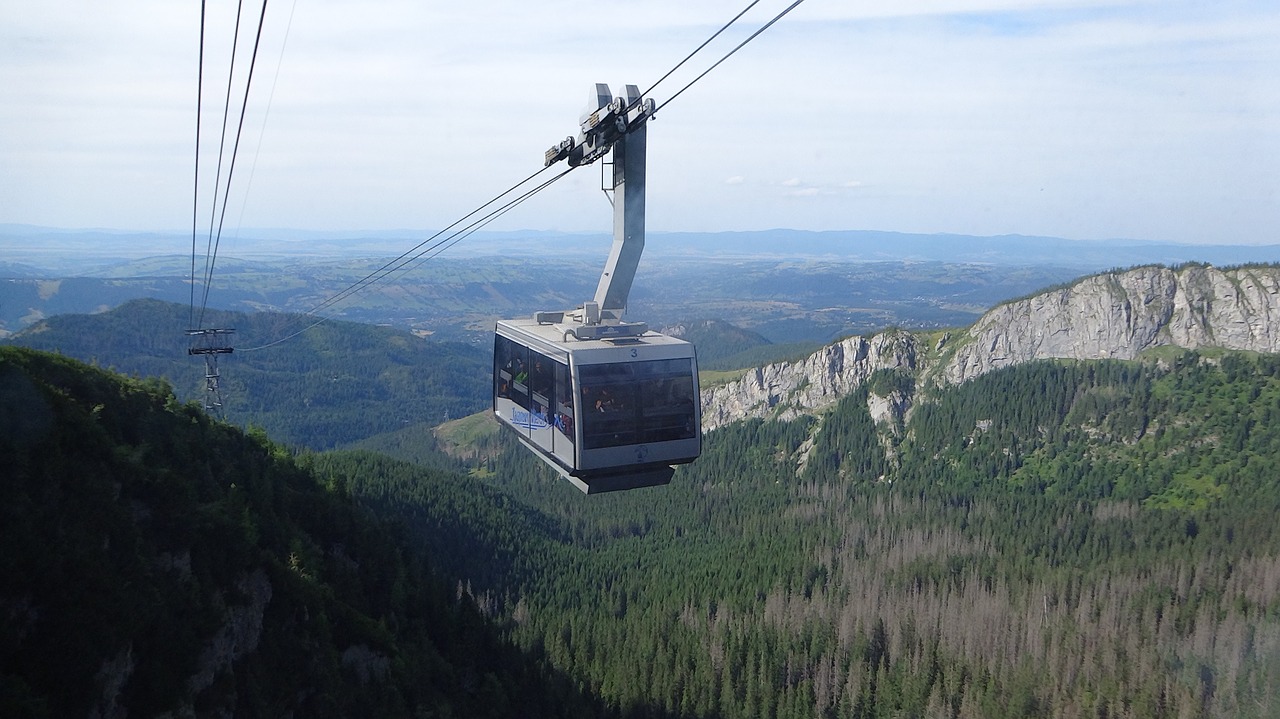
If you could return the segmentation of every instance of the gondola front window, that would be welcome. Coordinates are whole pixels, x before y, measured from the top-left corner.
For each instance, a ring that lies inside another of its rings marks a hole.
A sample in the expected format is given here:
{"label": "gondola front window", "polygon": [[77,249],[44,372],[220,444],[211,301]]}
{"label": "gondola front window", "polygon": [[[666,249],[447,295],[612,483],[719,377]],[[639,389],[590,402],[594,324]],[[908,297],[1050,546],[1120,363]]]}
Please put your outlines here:
{"label": "gondola front window", "polygon": [[683,358],[581,366],[579,375],[582,398],[580,404],[584,448],[591,449],[653,443],[694,438],[697,432],[696,405],[692,360]]}

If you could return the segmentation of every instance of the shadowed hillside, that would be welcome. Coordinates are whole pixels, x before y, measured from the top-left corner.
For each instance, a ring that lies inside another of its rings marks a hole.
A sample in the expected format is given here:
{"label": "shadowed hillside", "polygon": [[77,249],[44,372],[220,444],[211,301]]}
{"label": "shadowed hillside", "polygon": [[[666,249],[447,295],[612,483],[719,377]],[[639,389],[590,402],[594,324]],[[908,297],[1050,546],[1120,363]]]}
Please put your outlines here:
{"label": "shadowed hillside", "polygon": [[[538,659],[515,651],[451,582],[431,572],[439,548],[408,541],[402,529],[370,512],[338,483],[324,484],[277,445],[209,420],[199,409],[178,403],[162,382],[128,380],[54,355],[0,347],[0,635],[0,715],[7,717],[128,716],[513,716],[590,717],[609,713]],[[419,489],[437,483],[449,497],[449,478],[416,471]]]}

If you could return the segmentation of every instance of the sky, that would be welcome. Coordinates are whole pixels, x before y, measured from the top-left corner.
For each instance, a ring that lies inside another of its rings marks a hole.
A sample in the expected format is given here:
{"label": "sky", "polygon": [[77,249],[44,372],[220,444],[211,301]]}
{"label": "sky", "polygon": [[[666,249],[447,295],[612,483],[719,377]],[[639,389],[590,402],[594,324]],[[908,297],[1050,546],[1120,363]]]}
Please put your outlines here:
{"label": "sky", "polygon": [[[681,88],[788,5],[790,0],[761,0],[736,25],[649,93],[663,108],[648,129],[647,225],[651,231],[860,230],[1244,244],[1280,244],[1280,4],[1272,0],[1022,0],[808,0],[676,97]],[[651,0],[423,2],[419,0],[272,0],[268,4],[224,222],[226,228],[432,231],[447,226],[542,167],[543,151],[576,130],[594,82],[649,88],[747,4],[748,0]],[[230,0],[207,0],[199,187],[195,187],[200,4],[192,0],[0,0],[0,223],[184,232],[209,227],[236,7]],[[492,223],[487,229],[609,233],[612,211],[596,166],[579,169]],[[246,0],[230,117],[235,127],[261,2]]]}

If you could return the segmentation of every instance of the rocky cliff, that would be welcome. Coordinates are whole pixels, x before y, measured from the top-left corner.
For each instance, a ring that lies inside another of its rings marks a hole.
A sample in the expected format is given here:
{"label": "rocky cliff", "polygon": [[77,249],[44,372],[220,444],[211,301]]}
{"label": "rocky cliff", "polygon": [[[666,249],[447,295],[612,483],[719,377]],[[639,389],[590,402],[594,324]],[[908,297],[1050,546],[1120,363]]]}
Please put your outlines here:
{"label": "rocky cliff", "polygon": [[814,412],[832,404],[858,386],[877,370],[888,369],[917,370],[917,338],[908,332],[885,332],[870,338],[852,337],[826,347],[798,362],[772,364],[752,370],[734,382],[702,392],[703,427],[709,430],[746,418],[792,419],[799,415]]}
{"label": "rocky cliff", "polygon": [[[736,381],[702,392],[704,428],[710,430],[738,420],[756,417],[786,419],[824,409],[860,385],[877,369],[907,370],[941,385],[957,384],[1002,367],[1042,359],[1134,359],[1147,350],[1162,346],[1280,352],[1280,266],[1251,266],[1227,270],[1193,264],[1177,269],[1153,266],[1087,277],[1069,285],[995,307],[967,330],[952,333],[932,347],[919,335],[894,331],[867,338],[853,337],[829,346],[799,362],[774,364],[753,370]],[[911,397],[872,398],[869,404],[879,420],[891,414],[900,417],[911,407]]]}
{"label": "rocky cliff", "polygon": [[1110,358],[1133,359],[1153,347],[1173,346],[1191,349],[1211,347],[1262,352],[1280,352],[1280,266],[1254,266],[1223,271],[1209,266],[1189,266],[1176,270],[1163,267],[1148,267],[1087,277],[1072,285],[999,306],[985,314],[960,340],[940,373],[944,383],[956,384],[998,368],[1034,360],[1053,358],[1090,359]]}

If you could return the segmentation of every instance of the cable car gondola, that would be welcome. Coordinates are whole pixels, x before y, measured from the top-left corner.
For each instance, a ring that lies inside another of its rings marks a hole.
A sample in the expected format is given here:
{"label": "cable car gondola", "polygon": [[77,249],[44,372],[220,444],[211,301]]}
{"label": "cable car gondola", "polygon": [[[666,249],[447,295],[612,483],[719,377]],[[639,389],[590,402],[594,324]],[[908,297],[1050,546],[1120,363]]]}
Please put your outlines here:
{"label": "cable car gondola", "polygon": [[655,109],[652,100],[642,100],[636,85],[626,85],[626,97],[614,98],[606,85],[597,84],[577,141],[566,140],[546,151],[547,166],[564,158],[574,165],[587,164],[613,151],[614,242],[593,301],[567,312],[539,312],[531,318],[499,321],[495,326],[493,411],[500,424],[517,434],[521,442],[586,494],[668,484],[674,473],[674,465],[691,462],[701,454],[701,422],[696,352],[690,343],[649,330],[644,323],[623,321],[626,302],[644,244],[644,210],[646,126]]}
{"label": "cable car gondola", "polygon": [[675,464],[691,462],[700,455],[700,411],[695,350],[690,343],[651,331],[630,338],[578,340],[541,316],[525,320],[510,320],[497,322],[494,351],[494,413],[501,423],[515,432],[522,442],[583,492],[593,493],[665,484],[672,479]]}

